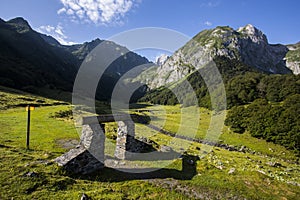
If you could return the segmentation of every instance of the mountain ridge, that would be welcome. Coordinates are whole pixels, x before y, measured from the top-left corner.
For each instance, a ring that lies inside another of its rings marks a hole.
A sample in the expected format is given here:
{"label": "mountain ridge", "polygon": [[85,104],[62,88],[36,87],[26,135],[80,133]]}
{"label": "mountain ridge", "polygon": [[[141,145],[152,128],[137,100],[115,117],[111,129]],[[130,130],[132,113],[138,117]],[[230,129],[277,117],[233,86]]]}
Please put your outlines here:
{"label": "mountain ridge", "polygon": [[[215,28],[202,31],[196,35],[185,45],[179,49],[161,65],[152,70],[158,75],[151,82],[140,78],[141,81],[147,84],[152,88],[156,88],[179,80],[185,77],[194,71],[199,69],[207,63],[217,57],[226,57],[230,59],[235,59],[264,73],[277,74],[291,74],[293,69],[289,69],[286,63],[290,61],[286,57],[289,51],[287,46],[280,44],[269,44],[267,37],[264,33],[252,25],[249,24],[236,30],[228,26],[219,26]],[[298,72],[294,70],[295,75]]]}
{"label": "mountain ridge", "polygon": [[[0,85],[6,86],[35,93],[35,88],[41,88],[43,87],[57,89],[71,92],[73,88],[73,84],[78,70],[82,62],[89,53],[104,40],[96,39],[90,42],[86,42],[82,44],[70,45],[62,45],[54,38],[38,32],[32,29],[27,21],[20,17],[6,21],[2,20],[0,22]],[[107,72],[104,76],[105,80],[105,84],[112,85],[117,81],[119,77],[137,65],[145,64],[150,62],[146,58],[128,50],[126,55],[121,56],[110,65]],[[107,48],[115,49],[126,48],[112,42],[108,42]]]}

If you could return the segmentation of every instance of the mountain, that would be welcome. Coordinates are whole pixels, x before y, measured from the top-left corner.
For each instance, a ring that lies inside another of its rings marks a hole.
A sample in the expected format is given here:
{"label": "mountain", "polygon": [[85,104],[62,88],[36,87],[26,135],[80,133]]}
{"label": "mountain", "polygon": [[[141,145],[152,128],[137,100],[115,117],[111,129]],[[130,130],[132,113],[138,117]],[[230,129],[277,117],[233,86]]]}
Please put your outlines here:
{"label": "mountain", "polygon": [[97,46],[102,42],[104,41],[102,40],[101,40],[98,38],[90,42],[86,42],[82,44],[77,44],[69,46],[63,46],[67,51],[71,53],[81,61],[83,61],[88,54]]}
{"label": "mountain", "polygon": [[188,43],[178,50],[160,66],[147,72],[151,74],[155,73],[154,80],[149,81],[141,79],[144,82],[148,84],[152,88],[156,88],[179,80],[185,77],[189,74],[200,68],[210,61],[218,57],[224,57],[232,60],[236,60],[260,72],[272,74],[289,74],[293,72],[287,67],[286,60],[289,50],[287,46],[279,44],[269,44],[266,35],[252,25],[249,24],[236,30],[227,26],[220,26],[213,29],[203,31],[196,35]]}
{"label": "mountain", "polygon": [[[245,105],[254,101],[260,98],[266,99],[270,102],[281,102],[290,96],[300,93],[299,76],[295,76],[287,66],[293,66],[293,72],[296,74],[299,69],[300,51],[299,44],[285,46],[280,44],[273,45],[268,43],[267,37],[259,30],[250,24],[235,30],[227,26],[203,31],[198,34],[191,40],[160,65],[150,68],[145,71],[135,79],[148,85],[151,89],[140,101],[148,101],[155,104],[167,104],[172,105],[180,103],[186,106],[195,105],[196,102],[203,107],[211,108],[210,95],[206,84],[209,79],[217,88],[217,77],[213,70],[212,66],[216,66],[222,78],[226,92],[227,108],[240,105]],[[193,92],[187,90],[190,86],[193,88]],[[198,101],[194,100],[193,93],[194,92]],[[202,77],[203,73],[209,77]],[[218,109],[223,109],[226,107],[221,107]]]}
{"label": "mountain", "polygon": [[72,89],[72,81],[76,74],[76,68],[74,65],[74,57],[71,53],[55,48],[44,41],[38,32],[34,31],[23,18],[16,18],[5,22],[2,20],[0,24],[0,84],[20,89],[32,86],[43,87],[41,86],[54,87],[59,89],[68,90]]}
{"label": "mountain", "polygon": [[[107,42],[106,47],[115,51],[122,48],[126,50],[127,54],[119,57],[110,65],[104,75],[102,83],[111,87],[116,83],[119,77],[134,67],[138,65],[149,63],[147,59],[138,55],[119,45],[113,42],[96,39],[92,41],[68,46],[60,44],[57,40],[50,36],[39,33],[32,29],[29,24],[25,19],[19,17],[8,21],[0,20],[0,85],[11,87],[32,92],[35,92],[42,88],[48,88],[62,90],[71,92],[73,88],[73,83],[78,70],[82,62],[91,51],[102,42]],[[110,90],[104,92],[98,91],[102,99],[108,99]]]}

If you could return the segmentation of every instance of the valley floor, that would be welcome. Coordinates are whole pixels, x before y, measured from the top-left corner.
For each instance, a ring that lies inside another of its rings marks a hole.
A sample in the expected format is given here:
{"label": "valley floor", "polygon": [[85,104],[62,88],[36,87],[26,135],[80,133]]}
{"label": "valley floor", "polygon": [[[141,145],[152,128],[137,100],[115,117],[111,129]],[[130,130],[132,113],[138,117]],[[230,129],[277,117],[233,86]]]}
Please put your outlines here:
{"label": "valley floor", "polygon": [[[83,193],[94,199],[297,199],[300,195],[300,170],[299,159],[291,152],[280,146],[251,137],[250,134],[237,134],[224,127],[218,141],[242,151],[231,151],[215,146],[210,152],[204,152],[210,146],[165,135],[142,124],[137,124],[136,133],[138,138],[145,137],[159,145],[167,145],[177,152],[187,151],[185,153],[192,158],[199,156],[200,158],[195,164],[188,167],[182,166],[182,158],[171,161],[112,161],[111,165],[131,166],[143,168],[163,168],[148,174],[132,174],[123,172],[107,167],[103,170],[89,176],[81,176],[69,175],[56,165],[52,160],[74,147],[79,139],[79,135],[71,119],[54,117],[59,112],[71,110],[71,105],[56,105],[60,103],[50,100],[44,100],[49,106],[37,107],[32,113],[32,118],[30,150],[26,150],[25,146],[26,136],[26,121],[27,113],[22,105],[28,103],[26,98],[32,98],[31,102],[36,101],[36,97],[30,97],[23,94],[9,94],[2,91],[0,100],[8,106],[1,108],[0,117],[0,199],[80,199]],[[180,124],[181,110],[179,106],[142,107],[138,112],[150,116],[152,124],[169,132],[190,136],[190,132],[196,132],[195,138],[204,138],[213,114],[209,111],[201,108],[199,126],[195,131],[189,122]],[[113,154],[116,123],[109,123],[106,127],[107,141],[111,141],[106,147],[107,163]],[[194,117],[194,112],[188,112],[190,119]],[[183,126],[184,132],[178,131],[179,126]],[[17,99],[24,102],[18,104]],[[192,110],[196,108],[186,108]]]}

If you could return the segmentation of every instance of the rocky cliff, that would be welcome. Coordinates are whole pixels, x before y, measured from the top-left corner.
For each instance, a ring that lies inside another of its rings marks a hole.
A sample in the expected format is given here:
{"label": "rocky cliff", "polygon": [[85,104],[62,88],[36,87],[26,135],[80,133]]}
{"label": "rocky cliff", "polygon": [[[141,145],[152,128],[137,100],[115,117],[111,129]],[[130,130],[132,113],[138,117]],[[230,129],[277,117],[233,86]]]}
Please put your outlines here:
{"label": "rocky cliff", "polygon": [[291,45],[287,45],[289,51],[286,56],[286,64],[288,68],[292,70],[294,74],[300,74],[300,42],[296,43],[298,44]]}

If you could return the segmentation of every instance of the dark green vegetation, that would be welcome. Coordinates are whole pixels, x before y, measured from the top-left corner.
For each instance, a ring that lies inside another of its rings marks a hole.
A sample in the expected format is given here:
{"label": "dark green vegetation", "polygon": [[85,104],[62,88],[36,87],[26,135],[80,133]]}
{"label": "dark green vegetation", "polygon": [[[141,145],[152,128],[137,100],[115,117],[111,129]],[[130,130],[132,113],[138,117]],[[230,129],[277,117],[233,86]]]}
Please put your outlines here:
{"label": "dark green vegetation", "polygon": [[287,98],[280,104],[275,104],[269,103],[264,99],[257,99],[252,103],[246,106],[241,106],[233,107],[228,113],[226,121],[226,125],[230,126],[232,130],[238,133],[244,133],[246,130],[250,132],[252,136],[276,143],[284,146],[289,149],[294,150],[298,155],[300,152],[300,124],[298,119],[300,111],[300,94],[295,94],[297,95],[292,95]]}
{"label": "dark green vegetation", "polygon": [[3,85],[33,92],[34,87],[43,87],[56,88],[64,90],[71,90],[72,86],[72,82],[76,74],[76,60],[73,59],[74,55],[59,48],[55,48],[42,39],[41,35],[33,30],[32,30],[27,21],[21,18],[17,18],[9,21],[8,22],[0,21],[0,46],[1,44],[0,56],[1,68],[0,66],[1,85]]}

